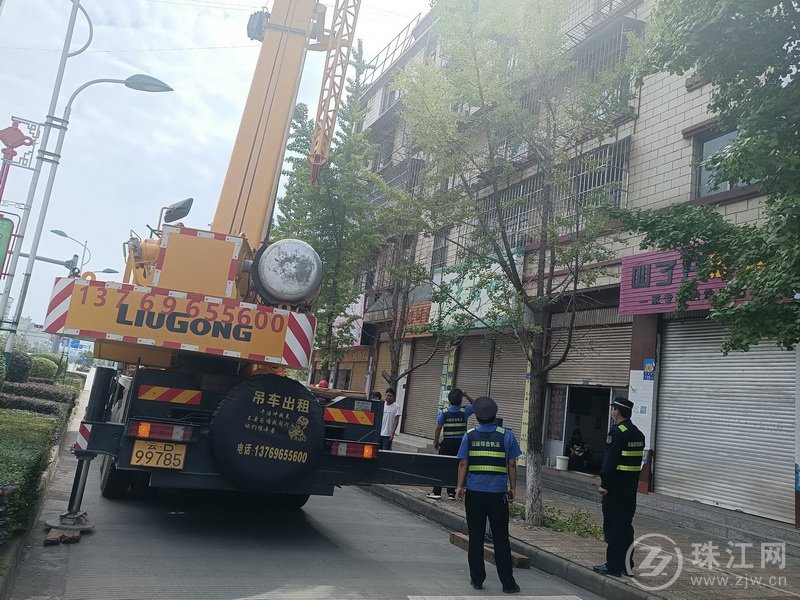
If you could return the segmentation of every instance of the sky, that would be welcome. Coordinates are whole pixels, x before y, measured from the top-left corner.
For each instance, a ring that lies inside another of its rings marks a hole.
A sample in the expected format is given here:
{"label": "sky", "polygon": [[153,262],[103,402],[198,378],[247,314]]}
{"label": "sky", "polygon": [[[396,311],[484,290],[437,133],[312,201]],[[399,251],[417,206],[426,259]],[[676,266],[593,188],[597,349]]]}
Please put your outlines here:
{"label": "sky", "polygon": [[[94,25],[94,38],[87,51],[68,59],[56,116],[61,116],[67,99],[79,85],[97,78],[124,79],[138,72],[156,77],[176,90],[169,93],[143,93],[112,84],[92,85],[75,99],[37,255],[64,261],[81,252],[85,241],[92,255],[84,270],[118,269],[120,275],[98,274],[98,278],[120,281],[124,267],[123,245],[133,231],[147,238],[147,224],[155,228],[161,207],[189,197],[195,198],[191,214],[181,221],[188,227],[207,229],[214,213],[260,46],[246,36],[248,16],[265,4],[256,0],[81,0]],[[39,122],[45,121],[71,7],[71,0],[0,0],[0,130],[10,125],[12,116]],[[355,35],[363,40],[366,58],[372,58],[417,15],[428,10],[429,0],[363,0]],[[54,279],[68,273],[64,267],[36,261],[22,315],[43,324]],[[323,53],[309,52],[298,97],[315,112],[324,62]],[[25,203],[32,172],[16,167],[10,170],[0,212],[8,215],[22,212],[6,202]],[[47,166],[41,176],[22,251],[29,252],[47,177]],[[84,17],[79,13],[73,40],[73,51],[84,45],[88,31]],[[27,259],[20,259],[11,296],[16,300]],[[63,230],[77,242],[49,233],[53,229]],[[331,14],[334,0],[323,0]],[[50,138],[50,150],[55,147],[55,131]]]}

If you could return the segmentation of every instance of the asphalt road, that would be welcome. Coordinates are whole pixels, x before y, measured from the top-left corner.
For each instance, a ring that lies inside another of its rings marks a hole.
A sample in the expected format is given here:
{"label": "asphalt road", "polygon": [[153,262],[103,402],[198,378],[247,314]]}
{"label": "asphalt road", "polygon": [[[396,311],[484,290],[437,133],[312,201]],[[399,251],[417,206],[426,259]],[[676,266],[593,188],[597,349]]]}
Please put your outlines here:
{"label": "asphalt road", "polygon": [[[249,502],[236,501],[211,495],[161,494],[151,498],[110,501],[99,496],[98,460],[92,466],[83,505],[97,529],[83,536],[79,544],[43,547],[44,527],[36,528],[27,546],[9,595],[10,600],[214,599],[218,600],[251,599],[448,599],[464,597],[504,597],[492,565],[487,564],[488,576],[483,592],[469,588],[465,553],[448,542],[448,532],[439,525],[354,487],[338,490],[334,497],[312,497],[304,509],[291,513],[276,513]],[[522,593],[514,597],[598,598],[579,588],[536,570],[515,570]],[[74,472],[75,458],[63,452],[44,504],[40,524],[65,510]]]}

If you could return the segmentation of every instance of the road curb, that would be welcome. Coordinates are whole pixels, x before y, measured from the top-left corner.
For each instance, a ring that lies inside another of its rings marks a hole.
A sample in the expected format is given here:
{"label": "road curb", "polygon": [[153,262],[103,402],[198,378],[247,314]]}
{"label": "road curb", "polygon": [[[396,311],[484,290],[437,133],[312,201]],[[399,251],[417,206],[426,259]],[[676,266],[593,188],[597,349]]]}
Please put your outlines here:
{"label": "road curb", "polygon": [[[652,600],[659,597],[617,580],[594,572],[584,566],[552,553],[512,536],[510,540],[512,550],[529,557],[531,562],[531,567],[543,571],[588,591],[606,598],[613,598],[617,600]],[[467,534],[466,518],[424,501],[390,487],[382,485],[373,485],[362,489],[438,523],[449,529]]]}

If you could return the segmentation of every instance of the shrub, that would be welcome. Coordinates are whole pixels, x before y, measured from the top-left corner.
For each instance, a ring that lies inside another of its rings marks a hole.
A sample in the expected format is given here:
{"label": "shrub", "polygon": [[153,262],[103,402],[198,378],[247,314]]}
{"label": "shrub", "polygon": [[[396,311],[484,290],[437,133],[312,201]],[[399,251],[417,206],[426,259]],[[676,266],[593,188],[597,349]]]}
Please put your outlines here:
{"label": "shrub", "polygon": [[0,391],[2,391],[4,384],[6,380],[6,364],[5,357],[4,353],[0,352]]}
{"label": "shrub", "polygon": [[56,385],[29,382],[23,383],[8,382],[3,392],[9,395],[15,395],[55,401],[72,405],[79,394],[75,389]]}
{"label": "shrub", "polygon": [[58,368],[57,372],[55,376],[57,378],[64,374],[66,370],[67,364],[67,360],[66,356],[59,353],[49,352],[51,353],[42,353],[38,355],[46,358],[50,360],[56,364]]}
{"label": "shrub", "polygon": [[33,377],[28,378],[28,383],[37,383],[51,385],[55,385],[55,379],[49,378]]}
{"label": "shrub", "polygon": [[32,360],[30,356],[24,352],[15,349],[12,353],[10,363],[7,367],[6,377],[6,381],[17,382],[25,382],[30,375],[32,364]]}
{"label": "shrub", "polygon": [[58,370],[58,365],[49,358],[39,355],[32,356],[32,366],[30,374],[31,377],[44,378],[48,378],[52,379],[55,378]]}
{"label": "shrub", "polygon": [[28,412],[0,409],[0,455],[3,459],[0,463],[0,544],[12,535],[23,532],[33,517],[33,513],[37,506],[38,487],[41,475],[47,465],[53,432],[58,428],[58,419]]}
{"label": "shrub", "polygon": [[59,416],[64,416],[69,412],[69,407],[57,402],[46,400],[31,398],[4,393],[0,393],[0,409],[13,409],[33,412],[46,415]]}
{"label": "shrub", "polygon": [[574,533],[581,537],[592,537],[600,540],[604,539],[603,528],[594,520],[589,512],[582,509],[578,509],[568,514],[557,508],[545,505],[543,524],[545,527],[557,531]]}

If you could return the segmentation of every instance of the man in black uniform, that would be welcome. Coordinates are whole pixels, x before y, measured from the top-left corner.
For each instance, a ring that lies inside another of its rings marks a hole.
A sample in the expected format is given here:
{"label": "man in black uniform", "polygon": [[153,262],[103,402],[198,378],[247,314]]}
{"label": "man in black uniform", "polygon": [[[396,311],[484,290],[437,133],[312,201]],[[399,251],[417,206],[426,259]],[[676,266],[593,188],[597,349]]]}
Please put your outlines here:
{"label": "man in black uniform", "polygon": [[603,525],[607,551],[606,563],[592,567],[597,573],[614,576],[632,575],[633,570],[632,552],[626,565],[626,555],[634,540],[632,521],[635,513],[638,482],[644,450],[644,436],[630,420],[633,404],[630,400],[616,397],[612,403],[611,415],[614,421],[607,438],[607,446],[601,470],[601,486],[598,491],[602,496]]}

